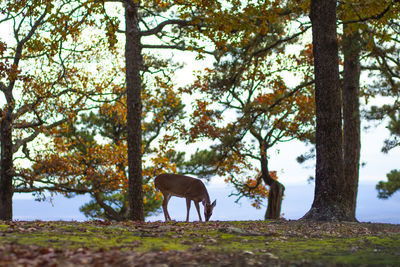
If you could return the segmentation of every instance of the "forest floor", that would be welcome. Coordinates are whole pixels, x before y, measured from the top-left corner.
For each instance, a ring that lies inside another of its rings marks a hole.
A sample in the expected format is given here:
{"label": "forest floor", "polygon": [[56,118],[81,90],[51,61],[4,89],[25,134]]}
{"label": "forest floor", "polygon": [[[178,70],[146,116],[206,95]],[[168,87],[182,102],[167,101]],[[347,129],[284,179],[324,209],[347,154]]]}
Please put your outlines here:
{"label": "forest floor", "polygon": [[166,224],[161,222],[146,223],[130,222],[105,222],[101,221],[85,222],[45,221],[26,221],[0,222],[0,266],[214,266],[361,266],[400,266],[400,225],[368,223],[324,223],[277,220],[275,221],[214,221],[206,223],[195,222],[191,223],[174,222]]}

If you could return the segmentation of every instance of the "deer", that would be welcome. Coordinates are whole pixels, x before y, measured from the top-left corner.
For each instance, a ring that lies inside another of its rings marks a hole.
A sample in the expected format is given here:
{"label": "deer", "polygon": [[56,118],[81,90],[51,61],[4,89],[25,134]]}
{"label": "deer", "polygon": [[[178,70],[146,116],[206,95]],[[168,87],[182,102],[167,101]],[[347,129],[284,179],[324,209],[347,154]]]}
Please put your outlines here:
{"label": "deer", "polygon": [[204,209],[205,222],[209,221],[212,214],[213,210],[216,205],[216,199],[211,205],[209,195],[205,186],[201,180],[196,178],[191,177],[177,174],[168,174],[164,173],[157,176],[154,181],[155,186],[163,195],[164,199],[162,205],[163,210],[165,219],[165,222],[171,221],[167,208],[168,203],[172,195],[183,198],[186,198],[187,213],[186,222],[189,222],[189,212],[191,204],[191,201],[193,201],[197,210],[199,217],[200,222],[202,222],[202,218],[200,213],[199,202],[202,202]]}

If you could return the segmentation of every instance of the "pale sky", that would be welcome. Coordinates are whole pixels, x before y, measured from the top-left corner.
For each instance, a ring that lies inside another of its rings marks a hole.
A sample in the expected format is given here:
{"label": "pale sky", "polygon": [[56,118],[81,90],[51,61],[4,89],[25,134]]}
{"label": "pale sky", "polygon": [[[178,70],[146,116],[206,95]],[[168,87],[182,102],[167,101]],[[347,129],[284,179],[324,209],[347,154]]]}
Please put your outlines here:
{"label": "pale sky", "polygon": [[[390,135],[383,125],[366,131],[362,131],[362,140],[361,161],[367,165],[360,168],[360,186],[368,186],[359,197],[359,209],[366,214],[366,210],[370,210],[369,215],[362,215],[365,220],[379,220],[400,223],[400,218],[395,217],[383,207],[389,208],[400,214],[400,202],[399,191],[390,201],[377,200],[377,194],[373,187],[378,181],[386,179],[386,174],[393,169],[400,169],[400,148],[393,149],[387,155],[381,152],[383,140]],[[295,158],[309,149],[296,140],[288,143],[279,144],[274,152],[270,153],[270,169],[278,171],[278,178],[287,188],[285,199],[283,205],[283,213],[287,214],[288,218],[295,219],[304,214],[310,207],[313,197],[313,184],[308,184],[307,180],[310,175],[314,175],[313,163],[307,163],[308,168],[296,162]],[[15,195],[14,215],[16,219],[49,219],[84,220],[83,215],[79,213],[78,207],[89,199],[86,197],[81,197],[74,199],[65,199],[57,197],[54,202],[54,208],[48,203],[38,203],[33,201],[31,195]],[[247,200],[243,200],[241,205],[233,203],[234,199],[226,196],[232,190],[226,186],[221,179],[214,179],[208,185],[211,197],[213,193],[218,196],[215,218],[219,220],[236,218],[243,219],[262,219],[265,212],[265,206],[261,211],[252,208]],[[192,81],[194,76],[193,72],[211,66],[211,60],[195,61],[193,53],[173,52],[177,62],[187,61],[185,68],[176,72],[176,80],[179,87]],[[173,198],[170,203],[171,209],[179,214],[171,213],[172,218],[185,218],[184,199],[174,202]],[[194,151],[200,144],[190,145],[189,151]],[[191,218],[197,220],[197,216],[194,212],[193,204]],[[191,103],[191,99],[183,99],[187,107]],[[152,220],[163,219],[162,213]],[[370,206],[365,207],[365,203],[375,203]],[[187,151],[186,146],[181,149]],[[0,102],[2,98],[0,93]]]}

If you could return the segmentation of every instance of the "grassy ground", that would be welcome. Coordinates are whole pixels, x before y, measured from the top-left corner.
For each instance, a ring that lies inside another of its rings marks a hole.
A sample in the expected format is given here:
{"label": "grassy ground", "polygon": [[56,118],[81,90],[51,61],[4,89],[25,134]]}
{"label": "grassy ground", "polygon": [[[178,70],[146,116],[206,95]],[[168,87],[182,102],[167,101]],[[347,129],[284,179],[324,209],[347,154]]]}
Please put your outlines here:
{"label": "grassy ground", "polygon": [[0,266],[74,266],[78,265],[93,266],[267,266],[285,266],[289,265],[300,266],[361,266],[400,266],[400,225],[357,223],[316,223],[278,220],[276,221],[252,221],[193,223],[142,223],[132,222],[114,223],[97,221],[80,223],[76,222],[0,222]]}

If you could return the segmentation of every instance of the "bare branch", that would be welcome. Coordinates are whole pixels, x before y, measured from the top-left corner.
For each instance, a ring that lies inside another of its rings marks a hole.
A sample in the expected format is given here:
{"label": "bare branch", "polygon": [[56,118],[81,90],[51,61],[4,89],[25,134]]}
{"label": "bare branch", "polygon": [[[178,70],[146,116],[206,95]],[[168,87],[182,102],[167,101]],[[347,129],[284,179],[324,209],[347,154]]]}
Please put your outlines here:
{"label": "bare branch", "polygon": [[164,21],[158,25],[154,28],[146,31],[143,31],[139,34],[142,36],[148,36],[156,34],[162,31],[165,26],[172,25],[177,25],[181,27],[187,26],[190,23],[187,21],[175,19],[170,19],[172,20],[168,20]]}
{"label": "bare branch", "polygon": [[[40,129],[36,129],[32,134],[27,137],[22,139],[16,140],[14,145],[13,148],[13,153],[14,153],[22,146],[33,140],[42,132]],[[44,128],[49,129],[50,129],[62,124],[63,123],[67,122],[67,119],[65,118],[61,120],[60,120],[49,125]]]}
{"label": "bare branch", "polygon": [[260,56],[267,52],[269,50],[274,48],[283,43],[288,42],[293,40],[304,33],[312,27],[310,26],[306,26],[308,27],[305,27],[300,31],[297,33],[285,38],[277,40],[277,41],[264,48],[254,52],[253,55],[254,56]]}

